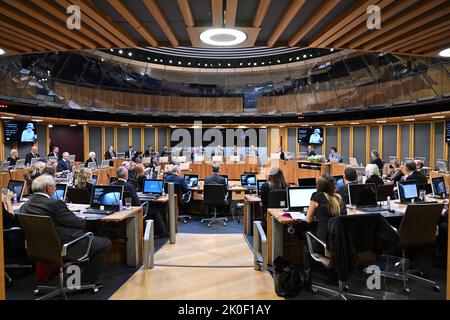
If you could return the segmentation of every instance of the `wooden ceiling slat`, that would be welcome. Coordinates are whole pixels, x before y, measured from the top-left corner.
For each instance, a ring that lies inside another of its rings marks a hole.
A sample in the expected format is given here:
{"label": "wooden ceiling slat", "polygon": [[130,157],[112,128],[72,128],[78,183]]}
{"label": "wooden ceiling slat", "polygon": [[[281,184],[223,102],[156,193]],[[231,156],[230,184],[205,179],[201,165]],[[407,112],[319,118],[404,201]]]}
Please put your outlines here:
{"label": "wooden ceiling slat", "polygon": [[366,12],[368,6],[372,4],[376,4],[380,1],[375,1],[376,3],[372,0],[360,0],[357,2],[336,19],[334,20],[337,22],[331,25],[323,32],[313,40],[309,44],[309,46],[314,47],[319,47],[324,41],[343,28],[349,24],[360,16]]}
{"label": "wooden ceiling slat", "polygon": [[14,41],[18,40],[24,43],[27,43],[28,46],[37,51],[52,51],[48,48],[43,46],[40,43],[12,30],[3,27],[2,31],[4,38]]}
{"label": "wooden ceiling slat", "polygon": [[[34,4],[40,7],[45,10],[49,13],[57,18],[61,21],[65,23],[67,19],[67,15],[64,10],[60,7],[56,7],[49,3],[41,0],[31,0]],[[105,40],[91,31],[87,27],[82,27],[79,31],[91,39],[104,48],[111,48],[111,43]]]}
{"label": "wooden ceiling slat", "polygon": [[326,16],[339,4],[340,4],[341,0],[328,0],[317,10],[316,14],[311,15],[308,21],[303,24],[302,26],[294,35],[289,41],[288,46],[292,47],[301,41],[305,35],[309,32]]}
{"label": "wooden ceiling slat", "polygon": [[349,48],[353,49],[356,48],[361,48],[364,44],[368,43],[367,46],[372,46],[373,41],[370,41],[376,38],[381,37],[387,41],[388,41],[387,37],[393,35],[390,31],[400,26],[403,28],[405,28],[412,24],[407,24],[407,22],[415,19],[413,24],[417,22],[423,18],[418,19],[416,18],[422,15],[426,12],[445,2],[447,0],[430,0],[422,3],[418,6],[411,10],[406,11],[399,16],[394,18],[389,22],[383,24],[381,29],[371,30],[349,44]]}
{"label": "wooden ceiling slat", "polygon": [[406,53],[415,50],[424,46],[432,44],[439,41],[444,38],[448,38],[450,42],[450,33],[449,29],[445,29],[447,30],[443,30],[437,34],[436,35],[428,34],[428,36],[420,41],[411,44],[407,46],[403,47],[399,50],[398,51],[402,53]]}
{"label": "wooden ceiling slat", "polygon": [[[120,40],[111,33],[104,28],[102,26],[87,15],[83,15],[82,20],[83,18],[82,23],[85,23],[98,33],[100,35],[104,38],[107,39],[112,42],[115,46],[120,47],[127,47],[127,44]],[[61,6],[61,7],[66,8],[72,4],[66,0],[54,0],[55,2]]]}
{"label": "wooden ceiling slat", "polygon": [[238,0],[227,0],[226,4],[225,19],[225,26],[229,28],[231,28],[235,26],[236,21],[236,17],[238,4]]}
{"label": "wooden ceiling slat", "polygon": [[195,26],[195,22],[193,17],[191,9],[190,10],[189,0],[177,0],[180,11],[186,26],[189,27],[193,27]]}
{"label": "wooden ceiling slat", "polygon": [[212,17],[212,26],[214,27],[218,27],[218,28],[222,27],[223,23],[223,1],[221,0],[211,0],[212,12],[211,11]]}
{"label": "wooden ceiling slat", "polygon": [[106,0],[119,14],[123,16],[140,35],[152,46],[157,46],[157,42],[154,37],[150,33],[141,23],[129,9],[119,0]]}
{"label": "wooden ceiling slat", "polygon": [[151,14],[155,19],[159,26],[173,46],[178,46],[179,42],[177,38],[170,25],[157,4],[154,0],[143,0],[145,5]]}
{"label": "wooden ceiling slat", "polygon": [[258,28],[262,25],[263,22],[267,12],[271,3],[271,0],[260,0],[258,6],[256,13],[253,20],[253,27]]}
{"label": "wooden ceiling slat", "polygon": [[[435,49],[445,45],[450,45],[450,39],[449,32],[446,32],[448,33],[442,35],[442,40],[433,42],[433,43],[423,46],[420,47],[420,48],[412,50],[412,52],[410,53],[417,54],[427,52]],[[445,47],[448,48],[448,46]]]}
{"label": "wooden ceiling slat", "polygon": [[31,47],[27,46],[22,43],[18,43],[15,41],[14,41],[4,38],[4,34],[2,32],[0,35],[0,42],[2,45],[3,46],[16,49],[17,50],[25,52],[32,52],[33,50]]}
{"label": "wooden ceiling slat", "polygon": [[297,14],[298,12],[305,3],[305,0],[293,0],[283,15],[281,19],[276,26],[267,42],[268,47],[269,46],[273,46],[279,38],[286,28]]}
{"label": "wooden ceiling slat", "polygon": [[42,14],[38,11],[31,7],[24,4],[24,2],[17,0],[4,0],[2,1],[14,7],[24,13],[38,20],[42,23],[52,28],[56,31],[62,33],[68,37],[82,44],[88,48],[96,48],[96,44],[94,42],[86,40],[85,38],[80,36],[75,30],[71,30],[67,29],[65,23],[58,23],[58,21],[51,18]]}
{"label": "wooden ceiling slat", "polygon": [[32,31],[28,31],[23,28],[19,28],[16,26],[8,23],[3,19],[1,20],[0,21],[0,26],[12,30],[17,33],[23,35],[29,39],[33,39],[42,44],[45,44],[47,48],[48,48],[55,51],[61,50],[65,50],[66,48],[65,47],[55,43],[55,41],[50,41],[46,40],[42,37],[37,36],[37,35],[32,33]]}
{"label": "wooden ceiling slat", "polygon": [[120,28],[105,14],[96,7],[88,0],[68,0],[75,5],[79,5],[81,10],[84,14],[89,16],[98,23],[102,25],[102,27],[108,30],[112,33],[118,38],[126,44],[126,46],[133,47],[137,46],[136,42],[124,31]]}
{"label": "wooden ceiling slat", "polygon": [[69,40],[61,35],[50,30],[34,22],[29,19],[10,10],[5,7],[0,5],[0,10],[1,14],[6,16],[30,28],[40,32],[65,44],[70,48],[79,50],[83,47],[77,43]]}
{"label": "wooden ceiling slat", "polygon": [[[325,47],[331,45],[337,48],[343,47],[343,45],[349,42],[357,37],[367,31],[366,21],[368,16],[367,13],[363,13],[356,19],[345,27],[334,34],[325,41],[320,44]],[[394,14],[395,14],[393,10],[384,10],[386,7],[394,2],[394,0],[384,0],[376,4],[380,7],[382,13],[383,19],[387,19]],[[407,5],[407,1],[396,1],[395,4],[399,6]],[[417,0],[411,0],[410,3]],[[400,7],[399,10],[403,10]]]}

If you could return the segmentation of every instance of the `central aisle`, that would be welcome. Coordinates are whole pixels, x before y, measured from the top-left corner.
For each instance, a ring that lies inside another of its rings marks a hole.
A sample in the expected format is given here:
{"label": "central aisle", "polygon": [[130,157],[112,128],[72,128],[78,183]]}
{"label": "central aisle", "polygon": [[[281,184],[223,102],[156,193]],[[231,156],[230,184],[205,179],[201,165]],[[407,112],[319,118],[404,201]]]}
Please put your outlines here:
{"label": "central aisle", "polygon": [[167,243],[155,254],[155,268],[147,270],[140,269],[110,298],[114,300],[125,299],[150,299],[154,300],[167,299],[251,299],[257,300],[272,299],[280,299],[275,293],[273,280],[269,273],[255,271],[253,267],[253,254],[245,239],[243,234],[198,234],[178,233],[175,245]]}

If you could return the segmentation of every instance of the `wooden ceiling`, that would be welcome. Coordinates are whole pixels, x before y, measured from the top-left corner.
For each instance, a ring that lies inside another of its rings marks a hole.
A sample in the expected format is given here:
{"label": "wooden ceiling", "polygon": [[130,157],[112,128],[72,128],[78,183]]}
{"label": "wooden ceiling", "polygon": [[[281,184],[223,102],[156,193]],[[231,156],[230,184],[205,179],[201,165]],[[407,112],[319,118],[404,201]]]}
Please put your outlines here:
{"label": "wooden ceiling", "polygon": [[[336,48],[372,51],[381,51],[421,55],[436,55],[440,50],[450,47],[450,0],[369,0],[172,0],[0,0],[0,47],[11,53],[114,48],[161,46],[188,46],[199,45],[198,33],[209,27],[227,27],[241,29],[247,33],[249,39],[244,46],[274,46]],[[69,5],[78,5],[81,10],[81,30],[69,30],[66,26],[67,15],[66,10]],[[367,9],[369,5],[377,5],[381,10],[381,29],[369,30],[366,24],[368,16]]]}

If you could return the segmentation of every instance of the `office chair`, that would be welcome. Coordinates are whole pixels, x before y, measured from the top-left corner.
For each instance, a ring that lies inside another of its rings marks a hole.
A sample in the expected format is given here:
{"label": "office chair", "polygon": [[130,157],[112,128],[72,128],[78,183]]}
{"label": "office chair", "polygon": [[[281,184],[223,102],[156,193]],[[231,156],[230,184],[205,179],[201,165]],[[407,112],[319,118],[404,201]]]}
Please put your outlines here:
{"label": "office chair", "polygon": [[[28,257],[37,261],[54,265],[59,268],[59,287],[49,286],[37,286],[34,292],[36,296],[42,291],[51,291],[36,300],[42,300],[49,299],[56,296],[61,295],[67,300],[66,293],[77,292],[84,290],[91,290],[95,293],[99,292],[95,284],[87,285],[81,285],[76,288],[70,288],[65,286],[64,281],[64,274],[66,269],[71,265],[84,263],[89,261],[88,255],[90,250],[91,244],[94,236],[92,232],[85,233],[84,235],[70,242],[63,244],[61,242],[51,218],[47,216],[27,214],[21,213],[17,215],[25,235],[27,252]],[[67,255],[67,249],[74,244],[78,243],[85,238],[87,242],[84,255],[80,257],[75,261],[65,261],[64,259]]]}
{"label": "office chair", "polygon": [[[184,204],[186,204],[190,202],[192,194],[190,191],[188,193],[184,194],[183,195],[182,190],[179,183],[174,183],[174,192],[177,196],[177,205],[181,212],[181,210]],[[189,215],[188,215],[180,214],[182,215],[178,215],[178,220],[179,220],[183,221],[183,223],[187,224],[187,220],[191,220],[193,218]],[[164,181],[164,190],[167,195],[168,193],[168,183]]]}
{"label": "office chair", "polygon": [[212,223],[219,221],[224,221],[223,224],[225,227],[228,220],[226,217],[222,217],[218,218],[217,215],[217,206],[228,206],[228,193],[227,189],[225,185],[213,184],[205,184],[204,186],[203,203],[209,207],[214,207],[213,218],[207,218],[201,219],[201,222],[208,221],[208,227],[210,227]]}
{"label": "office chair", "polygon": [[[12,241],[16,242],[18,239],[10,239],[11,235],[13,238],[15,233],[22,233],[22,229],[19,227],[11,227],[13,228],[3,229],[4,241],[4,245],[5,253],[4,251],[5,259],[5,283],[7,287],[12,286],[13,282],[12,277],[8,274],[8,270],[32,270],[32,264],[21,264],[14,261],[15,263],[11,263],[14,262],[9,260],[14,254],[15,249],[12,246]],[[22,243],[24,247],[26,243]]]}
{"label": "office chair", "polygon": [[[439,219],[444,206],[443,204],[409,204],[404,215],[399,228],[399,233],[400,237],[398,245],[402,252],[402,257],[405,258],[406,250],[412,248],[421,248],[434,246],[436,242],[436,233]],[[424,275],[421,271],[416,269],[408,271],[403,281],[404,289],[407,295],[411,292],[407,285],[409,278],[417,280],[423,283],[432,285],[433,290],[439,292],[440,288],[435,281],[429,280],[414,274]]]}
{"label": "office chair", "polygon": [[273,189],[269,191],[268,200],[268,208],[286,208],[287,206],[287,194],[286,189]]}
{"label": "office chair", "polygon": [[147,201],[142,203],[141,204],[142,209],[143,213],[143,217],[144,223],[145,225],[145,220],[148,214],[149,206],[149,202]]}

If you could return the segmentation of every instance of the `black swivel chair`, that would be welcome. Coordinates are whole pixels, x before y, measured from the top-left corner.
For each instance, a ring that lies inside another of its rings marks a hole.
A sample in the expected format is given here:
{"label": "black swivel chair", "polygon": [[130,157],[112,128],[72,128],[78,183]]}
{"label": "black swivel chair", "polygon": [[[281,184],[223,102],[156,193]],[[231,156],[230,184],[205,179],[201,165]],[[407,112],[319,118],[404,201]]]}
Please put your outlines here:
{"label": "black swivel chair", "polygon": [[[183,194],[181,187],[179,183],[174,183],[174,192],[177,196],[177,204],[180,211],[184,209],[184,205],[190,202],[192,194],[189,190],[189,193]],[[187,224],[187,220],[191,220],[193,218],[189,215],[187,215],[181,214],[183,215],[178,215],[178,220],[184,221],[182,222]],[[164,184],[164,190],[167,195],[168,193],[168,184],[166,181]]]}
{"label": "black swivel chair", "polygon": [[[56,231],[55,227],[51,218],[47,216],[24,214],[17,214],[20,223],[23,229],[25,236],[27,253],[28,257],[37,261],[54,265],[59,267],[59,287],[45,286],[38,286],[34,292],[36,296],[42,291],[52,291],[37,299],[40,300],[49,299],[56,296],[61,295],[67,300],[67,293],[76,292],[84,290],[93,290],[94,294],[98,292],[98,288],[94,284],[90,285],[81,285],[76,288],[70,288],[65,286],[64,281],[64,274],[66,269],[71,265],[84,263],[89,260],[88,256],[93,238],[94,237],[92,232],[85,233],[84,235],[68,243],[61,244],[60,239]],[[64,257],[66,257],[68,248],[74,244],[86,239],[87,240],[85,253],[75,261],[64,261]]]}
{"label": "black swivel chair", "polygon": [[287,193],[286,189],[273,189],[269,191],[268,200],[268,208],[286,208],[287,206]]}
{"label": "black swivel chair", "polygon": [[[431,247],[436,244],[437,225],[444,205],[435,203],[433,204],[409,204],[407,208],[399,228],[400,239],[399,240],[399,248],[402,252],[402,257],[405,258],[407,249]],[[426,284],[430,284],[435,291],[440,291],[440,289],[436,282],[420,277],[414,274],[424,274],[418,269],[409,271],[403,281],[405,293],[409,294],[410,290],[407,285],[408,278],[414,279]]]}
{"label": "black swivel chair", "polygon": [[207,218],[201,219],[201,222],[208,221],[208,228],[213,223],[217,221],[224,221],[223,224],[225,227],[228,220],[226,217],[222,217],[218,218],[217,215],[217,207],[221,207],[228,206],[228,191],[225,185],[213,184],[205,184],[203,194],[203,203],[209,207],[213,207],[214,209],[212,218]]}
{"label": "black swivel chair", "polygon": [[[21,241],[21,251],[26,252],[23,250],[25,245],[24,243],[23,230],[19,227],[12,227],[8,229],[3,229],[4,240],[5,270],[5,282],[8,287],[12,285],[13,281],[12,277],[8,273],[8,269],[9,271],[18,270],[31,270],[33,265],[29,264],[23,263],[25,259],[17,257],[17,250],[18,240]],[[18,260],[22,260],[19,263]]]}

